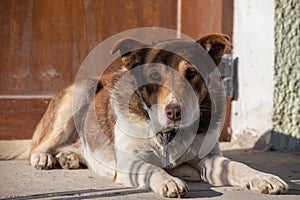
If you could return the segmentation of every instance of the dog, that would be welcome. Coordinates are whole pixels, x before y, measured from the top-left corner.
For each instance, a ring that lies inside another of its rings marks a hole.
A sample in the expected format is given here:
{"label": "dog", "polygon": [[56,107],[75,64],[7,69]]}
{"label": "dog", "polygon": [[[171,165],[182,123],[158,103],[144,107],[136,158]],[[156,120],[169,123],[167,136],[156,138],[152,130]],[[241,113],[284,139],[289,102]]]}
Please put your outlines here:
{"label": "dog", "polygon": [[[30,164],[37,169],[51,169],[58,165],[65,169],[74,169],[87,166],[100,175],[113,177],[114,181],[129,186],[144,188],[148,188],[164,197],[176,198],[186,196],[189,189],[184,179],[204,181],[215,186],[231,185],[250,189],[261,193],[276,194],[287,193],[288,185],[277,176],[261,172],[251,168],[244,164],[230,160],[221,154],[217,141],[205,155],[199,155],[199,149],[204,140],[205,134],[209,129],[214,104],[206,80],[213,71],[206,69],[205,63],[192,62],[187,59],[192,52],[193,56],[198,54],[189,48],[193,45],[201,46],[204,50],[198,53],[207,57],[215,67],[219,66],[226,48],[233,48],[227,35],[220,34],[211,34],[193,42],[177,39],[159,42],[151,46],[132,39],[125,39],[118,42],[112,47],[111,53],[121,52],[122,70],[116,73],[109,73],[102,76],[100,80],[89,79],[80,81],[59,92],[51,101],[44,115],[37,126],[33,136],[30,152]],[[74,95],[87,100],[82,100],[74,113]],[[176,51],[170,50],[179,48],[185,55],[178,55]],[[208,75],[200,74],[201,70],[206,70]]]}

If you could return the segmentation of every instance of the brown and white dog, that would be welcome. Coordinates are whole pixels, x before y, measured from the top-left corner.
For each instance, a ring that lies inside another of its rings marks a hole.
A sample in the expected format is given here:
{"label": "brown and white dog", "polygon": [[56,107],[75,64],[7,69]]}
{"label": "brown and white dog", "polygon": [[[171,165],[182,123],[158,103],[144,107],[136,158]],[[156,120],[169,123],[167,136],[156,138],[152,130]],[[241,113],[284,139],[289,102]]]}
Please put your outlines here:
{"label": "brown and white dog", "polygon": [[[134,40],[126,39],[119,42],[112,47],[112,53],[121,52],[124,69],[117,73],[105,74],[95,86],[94,80],[84,80],[61,91],[52,99],[46,112],[35,130],[30,151],[30,164],[38,169],[52,169],[57,163],[63,168],[71,169],[79,168],[81,164],[86,165],[99,175],[111,175],[115,181],[128,186],[151,188],[155,192],[165,197],[184,197],[188,192],[188,187],[183,179],[188,177],[204,181],[216,186],[229,185],[238,186],[263,193],[276,194],[285,193],[289,186],[277,176],[257,171],[241,163],[236,162],[223,157],[217,144],[211,147],[211,151],[204,156],[198,155],[203,139],[203,135],[208,129],[210,123],[212,102],[205,80],[193,64],[175,53],[161,49],[178,45],[183,49],[189,47],[190,43],[175,39],[158,43],[153,47]],[[227,36],[219,34],[213,34],[202,38],[197,41],[211,58],[216,66],[219,65],[226,47],[231,48],[231,44]],[[75,87],[83,88],[89,101],[79,106],[80,112],[75,113],[81,127],[76,127],[74,121],[73,102]],[[169,152],[169,160],[168,169],[164,169],[162,160],[164,144],[163,135],[167,132],[167,142],[173,145]],[[197,127],[196,135],[188,136],[196,123]],[[125,77],[125,74],[143,65],[145,66]],[[192,99],[186,88],[192,88],[194,94]],[[143,81],[147,82],[136,89],[136,85]],[[182,131],[184,136],[177,137],[178,130]],[[184,52],[189,55],[189,49]],[[135,50],[128,50],[133,47],[134,45]],[[202,63],[201,68],[206,68]],[[186,142],[191,137],[192,141]],[[169,67],[157,67],[163,65]],[[176,152],[177,147],[180,153]]]}

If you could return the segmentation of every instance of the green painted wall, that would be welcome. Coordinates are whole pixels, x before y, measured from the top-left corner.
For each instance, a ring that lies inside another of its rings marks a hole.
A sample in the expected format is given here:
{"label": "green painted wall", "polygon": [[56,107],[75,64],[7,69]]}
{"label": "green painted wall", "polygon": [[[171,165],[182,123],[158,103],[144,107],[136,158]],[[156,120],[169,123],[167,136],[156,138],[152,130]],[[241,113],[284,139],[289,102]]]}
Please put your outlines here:
{"label": "green painted wall", "polygon": [[272,139],[275,150],[293,150],[300,151],[300,75],[300,0],[275,0],[275,71],[274,78],[275,82],[274,101],[274,129]]}

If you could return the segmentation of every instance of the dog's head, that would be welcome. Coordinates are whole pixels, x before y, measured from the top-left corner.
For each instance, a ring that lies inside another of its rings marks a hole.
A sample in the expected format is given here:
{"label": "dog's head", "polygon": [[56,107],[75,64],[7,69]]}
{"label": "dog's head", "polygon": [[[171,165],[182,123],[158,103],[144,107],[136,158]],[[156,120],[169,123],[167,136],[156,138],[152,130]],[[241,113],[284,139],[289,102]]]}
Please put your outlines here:
{"label": "dog's head", "polygon": [[[154,45],[145,44],[135,40],[129,39],[122,40],[115,44],[112,50],[113,53],[119,50],[121,52],[123,65],[126,70],[130,71],[134,80],[134,84],[138,86],[131,101],[131,112],[134,118],[138,121],[149,121],[154,128],[153,132],[167,131],[184,127],[190,126],[199,119],[200,114],[199,109],[199,105],[209,96],[207,86],[205,80],[207,75],[203,75],[201,71],[208,74],[213,70],[208,66],[209,61],[205,60],[205,56],[210,56],[215,67],[219,66],[226,47],[232,48],[228,36],[218,34],[214,34],[206,36],[195,42],[188,41],[180,39],[176,39],[158,43]],[[202,49],[199,44],[203,47]]]}

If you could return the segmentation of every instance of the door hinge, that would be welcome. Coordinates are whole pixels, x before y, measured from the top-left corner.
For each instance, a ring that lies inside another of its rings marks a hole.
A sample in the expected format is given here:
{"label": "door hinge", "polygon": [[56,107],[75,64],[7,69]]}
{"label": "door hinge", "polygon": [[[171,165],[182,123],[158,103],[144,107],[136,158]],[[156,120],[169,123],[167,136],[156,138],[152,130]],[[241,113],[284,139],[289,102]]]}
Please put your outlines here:
{"label": "door hinge", "polygon": [[226,97],[228,97],[232,99],[233,100],[237,100],[238,98],[238,58],[234,58],[234,60],[230,54],[225,54],[222,59],[221,62],[221,64],[219,68],[219,71],[223,80],[223,84],[224,83]]}

